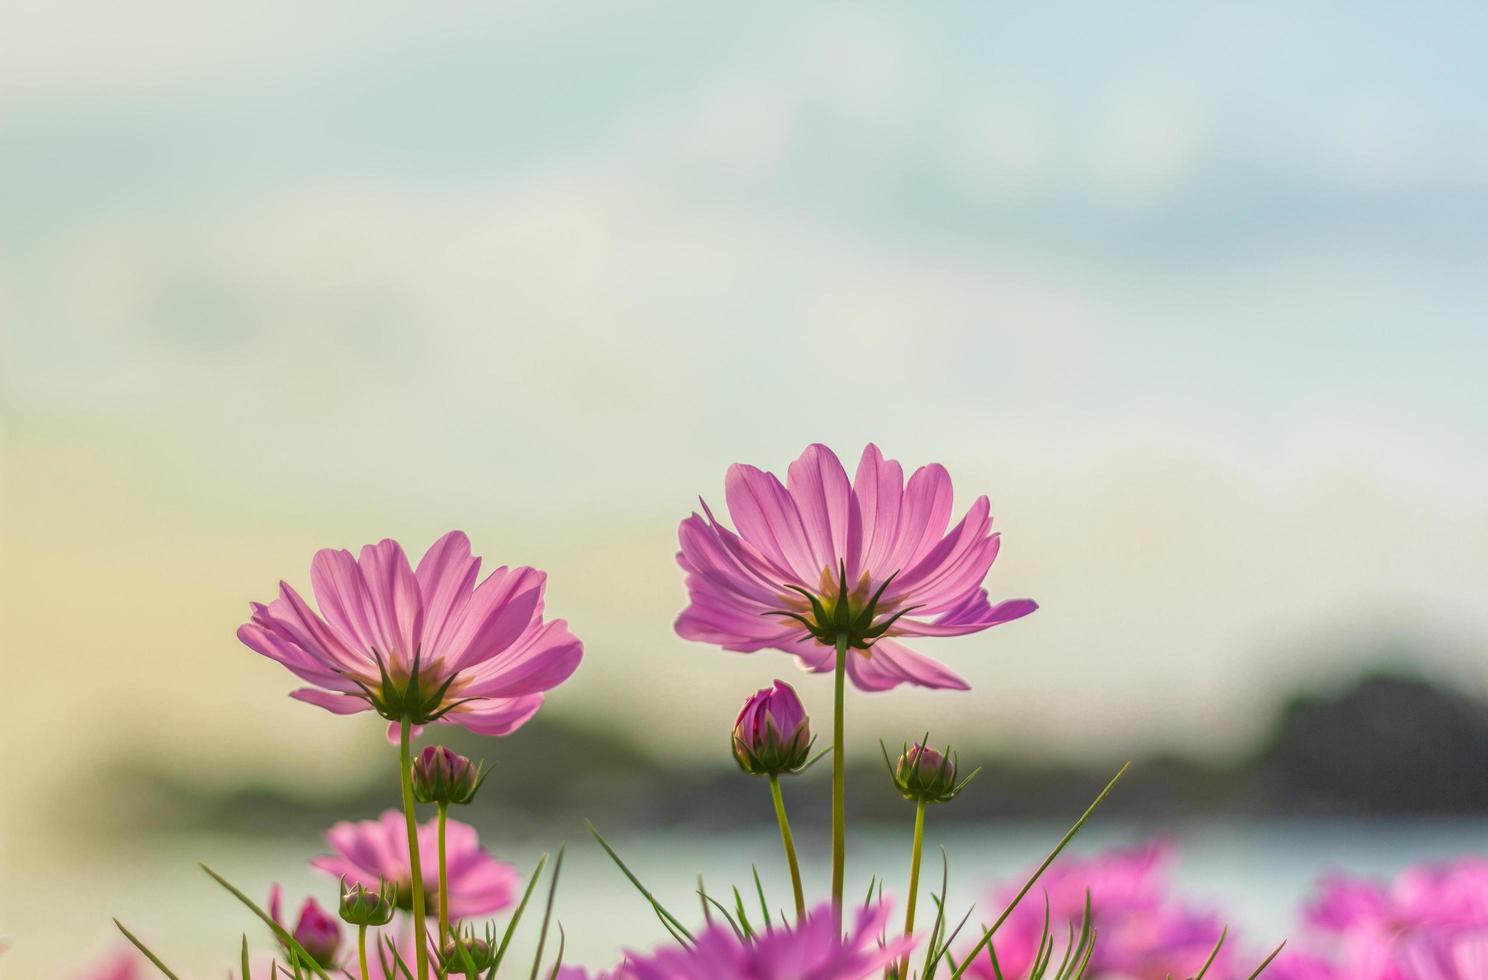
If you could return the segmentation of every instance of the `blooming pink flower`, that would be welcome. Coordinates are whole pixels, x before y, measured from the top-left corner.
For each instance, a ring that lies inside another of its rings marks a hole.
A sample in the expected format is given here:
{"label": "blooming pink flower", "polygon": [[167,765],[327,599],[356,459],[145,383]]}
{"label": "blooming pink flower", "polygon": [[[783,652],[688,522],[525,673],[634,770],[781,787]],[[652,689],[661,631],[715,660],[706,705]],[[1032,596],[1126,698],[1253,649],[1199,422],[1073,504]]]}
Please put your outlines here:
{"label": "blooming pink flower", "polygon": [[485,735],[506,735],[528,720],[542,704],[543,693],[567,679],[578,666],[583,649],[562,620],[542,621],[545,574],[529,567],[498,568],[477,585],[480,564],[463,532],[451,531],[433,544],[413,570],[401,546],[392,539],[364,547],[358,559],[346,550],[323,549],[313,557],[310,576],[319,614],[288,584],[281,582],[279,597],[268,604],[252,603],[252,620],[239,628],[238,638],[253,650],[280,663],[312,686],[295,691],[292,696],[343,715],[374,708],[396,725],[405,715],[415,724],[444,720]]}
{"label": "blooming pink flower", "polygon": [[[326,840],[337,853],[312,859],[311,865],[335,877],[376,888],[382,879],[397,886],[399,907],[411,909],[412,884],[405,816],[399,811],[389,809],[377,820],[337,823],[326,833]],[[446,830],[446,856],[451,919],[461,919],[495,912],[510,905],[519,876],[513,866],[497,860],[480,846],[475,828],[450,818]],[[431,908],[438,903],[437,821],[432,819],[418,826],[418,834],[425,893]]]}
{"label": "blooming pink flower", "polygon": [[780,927],[756,936],[753,941],[741,940],[730,928],[717,924],[696,937],[696,943],[690,947],[668,946],[646,956],[630,954],[617,975],[624,980],[857,980],[881,974],[886,966],[915,947],[916,938],[900,936],[884,942],[881,938],[889,919],[889,905],[881,903],[858,910],[851,932],[843,936],[836,925],[830,904],[819,905],[803,922],[791,927]]}
{"label": "blooming pink flower", "polygon": [[1481,980],[1488,977],[1488,858],[1464,858],[1452,863],[1412,866],[1388,883],[1336,874],[1324,879],[1304,910],[1304,931],[1268,973],[1282,980]]}
{"label": "blooming pink flower", "polygon": [[[995,934],[992,943],[1005,980],[1021,980],[1029,975],[1043,934],[1047,896],[1049,929],[1057,945],[1065,941],[1070,923],[1079,929],[1088,891],[1093,922],[1098,934],[1088,974],[1094,980],[1114,978],[1142,980],[1193,976],[1205,962],[1224,929],[1217,918],[1176,901],[1167,894],[1167,870],[1174,851],[1167,844],[1150,844],[1139,847],[1109,851],[1087,858],[1064,858],[1052,865]],[[1206,977],[1222,980],[1233,975],[1228,942]],[[1015,896],[1021,882],[996,890],[986,907],[999,911]],[[985,980],[996,975],[984,950],[967,974]],[[1064,951],[1059,945],[1056,958]]]}
{"label": "blooming pink flower", "polygon": [[329,913],[312,897],[307,897],[301,907],[293,928],[288,927],[281,915],[282,890],[276,882],[271,889],[269,899],[269,913],[274,922],[284,928],[321,967],[333,967],[342,938],[340,920]]}
{"label": "blooming pink flower", "polygon": [[950,477],[938,463],[919,468],[905,485],[902,468],[870,443],[864,451],[851,484],[839,459],[824,445],[811,445],[788,469],[787,482],[744,463],[729,467],[724,493],[737,533],[720,524],[707,504],[680,524],[678,562],[686,572],[690,602],[675,624],[679,635],[743,653],[773,648],[796,655],[805,669],[821,673],[835,669],[835,637],[843,633],[853,651],[845,670],[859,689],[879,692],[906,683],[933,688],[967,689],[965,681],[937,662],[907,649],[891,636],[962,636],[1029,614],[1037,607],[1031,599],[1013,599],[991,604],[982,583],[999,550],[999,535],[992,532],[988,498],[979,496],[962,520],[947,533],[953,503]]}

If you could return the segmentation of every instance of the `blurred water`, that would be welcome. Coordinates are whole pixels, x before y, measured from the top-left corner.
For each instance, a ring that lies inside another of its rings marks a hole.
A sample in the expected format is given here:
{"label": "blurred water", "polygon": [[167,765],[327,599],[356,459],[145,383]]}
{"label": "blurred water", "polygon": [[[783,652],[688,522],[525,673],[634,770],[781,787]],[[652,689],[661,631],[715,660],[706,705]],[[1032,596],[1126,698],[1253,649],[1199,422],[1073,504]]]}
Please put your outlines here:
{"label": "blurred water", "polygon": [[[30,864],[19,853],[6,886],[6,934],[13,948],[0,960],[0,975],[17,980],[63,975],[109,946],[108,918],[116,914],[165,955],[172,967],[188,976],[222,976],[244,931],[266,951],[264,930],[195,867],[203,859],[254,896],[265,895],[272,880],[283,882],[289,902],[311,893],[329,903],[335,888],[304,865],[321,847],[313,840],[182,837],[106,852],[78,851],[65,861]],[[1408,863],[1488,850],[1488,821],[1484,820],[1389,822],[1242,822],[1197,824],[1170,834],[1183,848],[1175,879],[1178,889],[1199,902],[1223,910],[1245,948],[1269,947],[1286,935],[1298,903],[1320,872],[1338,868],[1375,875],[1391,874]],[[712,893],[750,884],[751,862],[757,862],[768,895],[776,906],[789,903],[789,890],[774,834],[764,830],[719,837],[687,832],[613,838],[613,845],[662,902],[686,922],[700,918],[694,889],[700,871]],[[564,828],[568,842],[555,914],[567,933],[568,960],[596,965],[612,963],[624,947],[645,948],[666,938],[657,920],[582,828]],[[964,910],[989,882],[1025,872],[1055,843],[1064,828],[1053,824],[1015,824],[936,831],[933,810],[926,845],[931,856],[943,845],[955,861],[950,884],[951,908]],[[908,862],[907,820],[904,828],[875,827],[850,836],[849,889],[855,896],[865,892],[871,868],[887,876],[887,890],[901,895]],[[817,828],[802,828],[801,839],[809,894],[824,896],[827,876],[825,841]],[[1151,829],[1128,824],[1096,822],[1078,841],[1077,851],[1143,840]],[[514,843],[497,849],[523,867],[534,863],[540,846]],[[529,959],[538,918],[535,914],[516,944],[518,963]],[[926,859],[928,876],[939,878],[938,855]]]}

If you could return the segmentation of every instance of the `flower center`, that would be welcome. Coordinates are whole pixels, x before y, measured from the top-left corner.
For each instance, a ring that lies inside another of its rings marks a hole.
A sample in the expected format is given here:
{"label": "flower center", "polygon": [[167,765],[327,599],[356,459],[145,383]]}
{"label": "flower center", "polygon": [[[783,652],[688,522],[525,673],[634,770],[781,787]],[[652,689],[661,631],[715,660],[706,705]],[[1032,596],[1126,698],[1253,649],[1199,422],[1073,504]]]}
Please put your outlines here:
{"label": "flower center", "polygon": [[784,593],[781,598],[788,608],[766,612],[799,622],[817,642],[831,646],[841,645],[866,652],[875,641],[884,635],[897,619],[917,607],[911,606],[893,610],[894,603],[881,604],[883,594],[898,573],[891,574],[870,594],[870,580],[865,573],[853,589],[849,589],[844,563],[840,563],[834,589],[832,573],[824,570],[819,592],[814,593],[802,587],[787,583],[784,588],[799,595],[801,599]]}

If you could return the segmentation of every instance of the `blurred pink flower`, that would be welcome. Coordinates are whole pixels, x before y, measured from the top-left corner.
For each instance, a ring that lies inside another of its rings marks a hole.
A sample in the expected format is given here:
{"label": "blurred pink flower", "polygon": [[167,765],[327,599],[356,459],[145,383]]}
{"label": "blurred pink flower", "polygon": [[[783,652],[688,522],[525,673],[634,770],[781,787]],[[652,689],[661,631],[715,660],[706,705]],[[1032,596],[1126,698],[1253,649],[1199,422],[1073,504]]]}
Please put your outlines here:
{"label": "blurred pink flower", "polygon": [[282,888],[276,883],[271,888],[269,898],[269,913],[274,922],[290,934],[311,957],[322,967],[330,967],[334,965],[341,942],[341,924],[339,918],[330,914],[312,897],[306,898],[292,927],[282,918]]}
{"label": "blurred pink flower", "polygon": [[145,960],[132,948],[122,947],[112,953],[92,969],[76,975],[72,980],[145,980]]}
{"label": "blurred pink flower", "polygon": [[1414,980],[1488,980],[1488,929],[1472,929],[1425,936],[1405,941],[1403,953],[1404,975]]}
{"label": "blurred pink flower", "polygon": [[1296,938],[1268,974],[1280,980],[1488,980],[1488,859],[1469,857],[1450,863],[1412,866],[1389,883],[1337,874],[1324,879],[1304,910],[1304,932]]}
{"label": "blurred pink flower", "polygon": [[[1037,605],[1027,598],[990,603],[982,583],[998,553],[999,535],[992,531],[987,497],[978,497],[962,520],[947,533],[953,503],[950,477],[938,463],[919,468],[905,485],[902,468],[870,443],[864,451],[851,484],[839,459],[824,445],[811,445],[788,469],[787,482],[745,463],[729,467],[724,494],[737,533],[720,524],[707,504],[679,525],[679,563],[685,571],[690,602],[675,624],[679,635],[742,653],[774,648],[796,655],[804,668],[818,673],[835,669],[832,628],[821,616],[846,613],[853,652],[845,669],[860,690],[883,691],[905,683],[934,688],[967,689],[965,681],[939,663],[912,651],[889,637],[966,635],[1031,613]],[[842,589],[848,593],[848,610],[838,609]]]}
{"label": "blurred pink flower", "polygon": [[[1163,842],[1107,851],[1087,858],[1064,858],[1052,864],[992,939],[998,963],[1005,980],[1020,980],[1028,976],[1044,932],[1046,895],[1049,927],[1056,944],[1055,961],[1063,954],[1070,924],[1079,929],[1088,891],[1093,923],[1098,933],[1088,975],[1093,980],[1157,980],[1194,975],[1203,966],[1224,928],[1216,916],[1191,908],[1168,895],[1167,872],[1175,851]],[[1206,977],[1219,980],[1232,976],[1232,943],[1228,942]],[[984,907],[996,915],[1015,896],[1022,881],[996,890]],[[995,976],[990,959],[984,950],[967,974],[984,980]]]}
{"label": "blurred pink flower", "polygon": [[314,555],[310,575],[318,613],[289,585],[281,581],[279,597],[268,604],[252,603],[252,620],[239,628],[237,637],[251,649],[278,662],[313,686],[294,691],[292,696],[343,715],[374,708],[395,724],[406,714],[416,725],[439,719],[485,735],[506,735],[528,720],[542,704],[544,692],[567,680],[580,663],[583,648],[561,620],[542,621],[545,574],[531,568],[501,566],[477,584],[480,563],[463,532],[451,531],[433,544],[413,570],[401,546],[391,539],[362,548],[359,560],[346,550],[325,549]]}
{"label": "blurred pink flower", "polygon": [[798,925],[777,928],[756,937],[752,942],[741,940],[729,926],[715,925],[696,937],[695,946],[667,946],[647,956],[631,954],[616,975],[624,980],[859,980],[880,975],[886,966],[915,946],[915,938],[899,936],[886,942],[881,937],[889,921],[890,906],[880,903],[857,911],[852,930],[844,937],[835,925],[830,905],[822,904]]}
{"label": "blurred pink flower", "polygon": [[[334,876],[375,888],[382,879],[397,885],[399,906],[405,910],[411,907],[412,887],[405,818],[402,812],[389,809],[377,820],[337,823],[326,833],[326,840],[336,853],[311,860],[311,865]],[[494,858],[480,846],[475,828],[450,818],[447,823],[446,841],[450,918],[461,919],[493,913],[510,905],[519,876],[512,866]],[[425,892],[433,904],[437,898],[437,821],[432,819],[418,826]]]}

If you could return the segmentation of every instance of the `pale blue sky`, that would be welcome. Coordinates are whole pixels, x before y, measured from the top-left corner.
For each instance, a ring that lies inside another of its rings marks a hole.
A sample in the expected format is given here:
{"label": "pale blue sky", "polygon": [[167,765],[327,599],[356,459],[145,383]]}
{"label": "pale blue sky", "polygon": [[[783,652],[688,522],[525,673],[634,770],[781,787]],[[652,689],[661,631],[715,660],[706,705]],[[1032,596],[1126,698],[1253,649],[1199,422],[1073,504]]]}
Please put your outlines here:
{"label": "pale blue sky", "polygon": [[[1029,621],[934,650],[978,685],[975,697],[920,694],[862,702],[862,741],[935,710],[953,732],[1115,754],[1178,741],[1242,748],[1284,690],[1346,679],[1396,640],[1421,644],[1424,668],[1479,689],[1488,619],[1488,403],[1480,389],[1488,352],[1488,86],[1482,6],[1357,4],[941,6],[769,5],[743,10],[677,3],[549,4],[415,14],[398,6],[265,4],[232,13],[165,1],[151,6],[10,5],[0,11],[0,266],[11,647],[62,644],[96,670],[75,695],[132,724],[113,694],[165,671],[189,685],[244,684],[294,733],[332,722],[281,698],[290,681],[234,645],[235,622],[282,575],[302,584],[312,549],[399,535],[417,550],[449,526],[466,526],[485,555],[551,569],[550,605],[590,643],[589,663],[551,709],[593,719],[636,716],[646,688],[678,703],[677,724],[717,728],[746,690],[794,670],[782,657],[725,658],[671,637],[682,579],[671,563],[675,524],[740,458],[779,470],[812,439],[854,457],[868,438],[908,464],[945,461],[965,496],[987,491],[1007,538],[991,589],[1045,603]],[[81,619],[51,597],[70,580],[94,606]],[[165,709],[187,724],[212,710],[184,696]]]}

